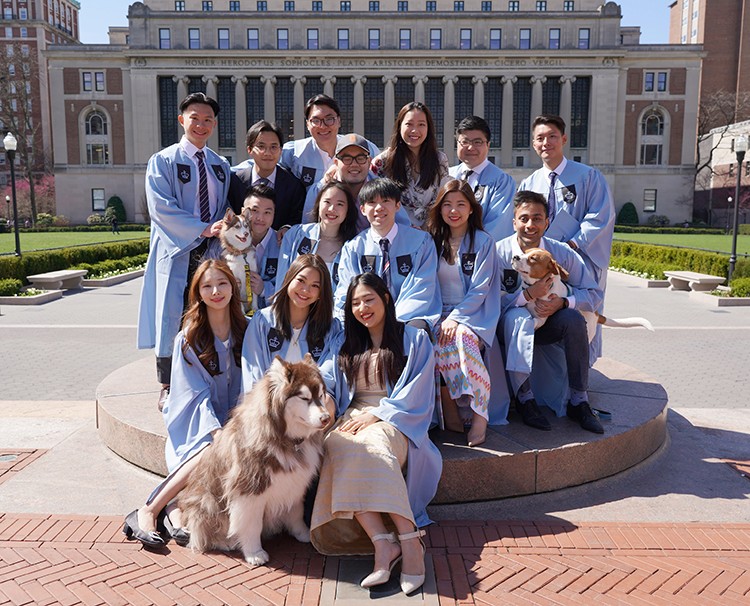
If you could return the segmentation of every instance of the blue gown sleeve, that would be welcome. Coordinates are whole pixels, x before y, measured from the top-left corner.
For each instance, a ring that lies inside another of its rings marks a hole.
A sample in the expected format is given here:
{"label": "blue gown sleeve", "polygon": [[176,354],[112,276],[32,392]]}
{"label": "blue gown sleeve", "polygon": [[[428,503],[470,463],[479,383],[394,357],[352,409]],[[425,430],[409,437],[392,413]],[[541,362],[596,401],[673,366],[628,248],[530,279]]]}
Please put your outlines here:
{"label": "blue gown sleeve", "polygon": [[356,255],[355,239],[344,244],[341,250],[338,272],[338,282],[334,294],[334,316],[343,322],[344,316],[344,305],[349,285],[351,281],[358,273]]}
{"label": "blue gown sleeve", "polygon": [[505,172],[502,178],[494,183],[490,188],[486,195],[483,211],[483,220],[484,230],[490,234],[497,241],[512,234],[512,226],[507,225],[507,214],[511,214],[510,218],[512,223],[513,201],[516,190],[516,185],[514,179]]}
{"label": "blue gown sleeve", "polygon": [[289,267],[296,257],[295,250],[301,229],[301,225],[293,225],[286,233],[283,237],[279,253],[276,277],[274,283],[273,293],[279,289],[282,284]]}
{"label": "blue gown sleeve", "polygon": [[261,379],[270,365],[271,358],[266,341],[269,325],[263,313],[257,311],[251,319],[245,334],[242,351],[242,394],[250,391],[255,383]]}
{"label": "blue gown sleeve", "polygon": [[593,169],[588,172],[585,190],[587,201],[586,213],[580,223],[580,232],[570,238],[592,262],[602,271],[606,271],[608,267],[612,244],[615,216],[614,205],[610,189],[602,173]]}
{"label": "blue gown sleeve", "polygon": [[[397,317],[400,321],[407,322],[414,319],[424,319],[431,327],[435,326],[439,319],[442,311],[442,303],[437,275],[438,265],[438,258],[433,241],[426,233],[415,230],[423,235],[423,239],[415,254],[414,267],[402,284],[396,302]],[[340,287],[342,282],[340,270]],[[342,294],[346,295],[346,289]],[[343,310],[343,300],[341,304]]]}

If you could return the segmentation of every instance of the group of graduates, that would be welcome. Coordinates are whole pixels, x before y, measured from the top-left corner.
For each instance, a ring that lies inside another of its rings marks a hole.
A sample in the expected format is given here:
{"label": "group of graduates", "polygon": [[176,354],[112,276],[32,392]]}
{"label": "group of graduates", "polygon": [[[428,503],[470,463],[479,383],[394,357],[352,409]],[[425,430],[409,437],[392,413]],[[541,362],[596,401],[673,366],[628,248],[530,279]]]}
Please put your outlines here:
{"label": "group of graduates", "polygon": [[[588,370],[602,350],[600,333],[590,343],[581,312],[602,309],[614,219],[613,197],[600,172],[564,157],[565,125],[559,116],[538,116],[532,126],[533,146],[544,165],[520,184],[488,160],[491,132],[485,120],[474,115],[460,121],[456,133],[458,165],[449,168],[446,155],[438,150],[430,109],[416,101],[401,108],[384,152],[358,134],[339,135],[340,111],[334,99],[318,94],[304,105],[309,138],[284,143],[278,127],[262,120],[247,131],[248,160],[233,168],[205,145],[217,124],[218,102],[197,92],[180,103],[178,119],[185,132],[180,142],[155,154],[148,163],[145,187],[153,230],[139,313],[138,346],[156,349],[160,402],[168,432],[167,463],[171,474],[125,522],[131,534],[146,544],[158,544],[157,520],[161,514],[175,540],[186,542],[190,530],[181,528],[175,500],[201,453],[226,421],[239,396],[261,379],[276,355],[294,363],[310,353],[320,367],[328,388],[327,404],[335,420],[325,439],[325,454],[311,519],[311,539],[322,554],[375,554],[374,571],[361,582],[367,588],[387,581],[396,562],[402,560],[401,587],[408,594],[424,581],[422,527],[430,522],[425,509],[436,491],[443,463],[427,431],[437,424],[466,433],[469,447],[484,443],[488,424],[505,424],[512,400],[524,423],[544,431],[552,427],[540,404],[598,434],[604,430],[588,402]],[[228,206],[238,213],[248,208],[255,268],[246,270],[248,294],[258,309],[253,314],[227,263],[209,254]],[[526,288],[511,261],[533,247],[547,249],[568,274],[568,296],[550,295],[551,275]],[[529,303],[546,322],[535,331]]]}

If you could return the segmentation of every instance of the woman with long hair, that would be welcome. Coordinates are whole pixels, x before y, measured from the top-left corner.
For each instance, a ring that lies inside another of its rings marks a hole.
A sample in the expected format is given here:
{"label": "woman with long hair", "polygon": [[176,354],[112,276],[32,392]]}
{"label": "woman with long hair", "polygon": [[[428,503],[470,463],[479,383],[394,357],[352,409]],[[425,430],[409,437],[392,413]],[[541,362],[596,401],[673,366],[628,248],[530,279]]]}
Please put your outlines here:
{"label": "woman with long hair", "polygon": [[187,544],[189,533],[181,527],[178,510],[170,504],[185,485],[190,473],[195,467],[204,449],[212,443],[214,435],[228,420],[230,411],[237,403],[240,392],[241,376],[240,363],[243,339],[248,320],[243,314],[236,280],[227,264],[221,260],[210,259],[202,262],[194,274],[189,290],[188,307],[184,317],[183,328],[175,340],[170,390],[163,412],[167,433],[165,455],[169,476],[154,490],[145,505],[127,515],[123,531],[130,538],[135,538],[150,547],[162,546],[165,541],[160,532],[162,525],[178,544]]}
{"label": "woman with long hair", "polygon": [[332,355],[332,344],[341,330],[339,321],[333,318],[333,300],[331,280],[326,264],[321,257],[315,254],[302,254],[292,262],[273,298],[271,305],[255,313],[249,324],[242,350],[242,385],[244,393],[248,392],[256,382],[262,378],[277,354],[288,362],[300,362],[308,351],[319,365]]}
{"label": "woman with long hair", "polygon": [[372,169],[378,176],[391,178],[400,183],[404,188],[401,202],[409,217],[413,227],[423,227],[428,210],[434,201],[439,188],[448,178],[448,160],[446,155],[438,150],[433,119],[427,106],[419,102],[411,102],[402,107],[398,114],[387,149],[373,159]]}
{"label": "woman with long hair", "polygon": [[394,302],[383,280],[372,272],[355,276],[348,289],[345,306],[344,337],[336,359],[327,363],[332,380],[329,386],[336,401],[338,422],[325,438],[325,454],[311,522],[311,539],[317,550],[326,555],[361,555],[375,553],[374,571],[361,581],[362,587],[372,587],[387,582],[396,563],[402,559],[401,589],[408,595],[424,583],[424,548],[419,527],[430,524],[425,508],[435,494],[442,469],[441,455],[427,434],[433,414],[435,389],[433,347],[426,332],[397,321]]}
{"label": "woman with long hair", "polygon": [[333,180],[323,186],[316,197],[312,213],[317,222],[292,226],[284,236],[281,247],[277,270],[277,290],[281,286],[289,266],[299,255],[313,253],[318,254],[326,264],[331,275],[334,291],[338,281],[338,267],[342,245],[357,235],[357,220],[359,213],[353,196],[348,186],[340,181]]}
{"label": "woman with long hair", "polygon": [[441,320],[438,325],[437,364],[445,385],[441,390],[445,425],[450,430],[464,432],[464,424],[470,424],[468,446],[477,446],[484,442],[489,417],[490,377],[481,353],[491,347],[500,313],[500,306],[492,297],[495,281],[496,250],[493,238],[482,229],[482,209],[467,182],[453,179],[445,183],[440,189],[427,217],[427,229],[432,236],[439,256],[438,278],[443,306]]}

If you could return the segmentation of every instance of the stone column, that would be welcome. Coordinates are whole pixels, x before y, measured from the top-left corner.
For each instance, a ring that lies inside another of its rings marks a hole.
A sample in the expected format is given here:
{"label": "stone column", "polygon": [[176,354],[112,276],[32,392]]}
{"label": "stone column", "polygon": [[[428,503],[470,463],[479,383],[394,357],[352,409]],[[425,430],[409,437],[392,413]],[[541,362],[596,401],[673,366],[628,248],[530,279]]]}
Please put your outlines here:
{"label": "stone column", "polygon": [[334,86],[336,82],[336,77],[334,76],[327,77],[322,75],[321,80],[324,85],[323,93],[331,97],[334,97]]}
{"label": "stone column", "polygon": [[383,76],[381,81],[385,84],[384,95],[384,110],[383,121],[384,147],[386,147],[390,138],[395,118],[395,84],[398,79],[396,76]]}
{"label": "stone column", "polygon": [[261,76],[260,79],[264,86],[264,119],[273,123],[275,122],[275,92],[276,76]]}
{"label": "stone column", "polygon": [[412,81],[415,85],[414,96],[414,100],[418,102],[424,103],[425,99],[425,91],[424,86],[428,80],[428,76],[419,76],[421,77],[413,76]]}
{"label": "stone column", "polygon": [[542,84],[547,81],[545,76],[533,76],[529,79],[532,85],[531,106],[531,118],[532,120],[542,113],[543,89]]}
{"label": "stone column", "polygon": [[[571,122],[572,100],[572,83],[576,81],[576,76],[563,77],[560,78],[561,87],[560,98],[560,116],[564,121],[566,125],[566,133],[569,129]],[[564,152],[567,157],[570,151],[570,141],[569,138],[564,147]]]}
{"label": "stone column", "polygon": [[[49,71],[49,85],[52,98],[58,101],[51,103],[51,121],[55,126],[55,135],[53,139],[53,150],[55,163],[61,165],[68,164],[67,142],[68,138],[75,135],[77,139],[80,133],[67,133],[66,104],[63,100],[64,89],[62,68],[53,67]],[[73,164],[78,164],[81,159],[74,159]],[[84,147],[83,141],[80,141],[81,146]],[[5,132],[3,132],[1,136],[5,136]]]}
{"label": "stone column", "polygon": [[471,79],[474,86],[474,91],[473,114],[479,117],[484,117],[485,113],[485,95],[484,86],[488,81],[488,77],[484,76],[475,76]]}
{"label": "stone column", "polygon": [[[217,91],[218,77],[214,76],[203,76],[202,80],[206,83],[206,95],[211,98],[217,100]],[[219,151],[219,143],[218,128],[215,128],[208,141],[208,146],[215,151]]]}
{"label": "stone column", "polygon": [[187,98],[188,90],[189,78],[186,76],[179,77],[177,76],[173,76],[172,80],[177,83],[177,97],[178,105],[186,96]]}
{"label": "stone column", "polygon": [[235,165],[245,160],[248,156],[245,143],[247,130],[246,119],[247,114],[246,109],[246,91],[247,77],[242,77],[232,76],[231,80],[235,83],[235,159],[236,157]]}
{"label": "stone column", "polygon": [[502,112],[501,156],[501,165],[505,167],[511,167],[513,164],[513,121],[514,107],[513,84],[517,81],[517,77],[514,76],[509,78],[503,77],[501,81],[503,85],[503,92],[502,99],[503,103]]}
{"label": "stone column", "polygon": [[304,86],[306,82],[306,77],[292,76],[290,79],[294,86],[294,122],[293,131],[295,140],[304,138],[304,121],[304,106],[305,102],[304,93]]}
{"label": "stone column", "polygon": [[365,125],[364,114],[364,85],[368,79],[364,76],[352,76],[351,80],[354,85],[353,96],[354,107],[353,122],[353,130],[354,132],[364,136]]}
{"label": "stone column", "polygon": [[444,116],[443,131],[444,151],[448,157],[449,165],[455,164],[455,147],[447,143],[453,140],[453,136],[455,127],[455,84],[458,80],[458,76],[444,76],[442,80],[444,84]]}

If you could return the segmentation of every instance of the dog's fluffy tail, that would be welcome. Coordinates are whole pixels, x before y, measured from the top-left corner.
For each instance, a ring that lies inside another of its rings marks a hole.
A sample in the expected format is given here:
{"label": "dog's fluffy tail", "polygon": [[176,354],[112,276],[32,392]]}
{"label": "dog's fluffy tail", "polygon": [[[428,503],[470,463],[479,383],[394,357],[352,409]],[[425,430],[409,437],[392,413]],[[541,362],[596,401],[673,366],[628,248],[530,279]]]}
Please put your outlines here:
{"label": "dog's fluffy tail", "polygon": [[650,321],[642,317],[631,317],[615,319],[608,318],[600,314],[598,316],[598,323],[606,326],[622,328],[641,327],[653,332],[654,329]]}

